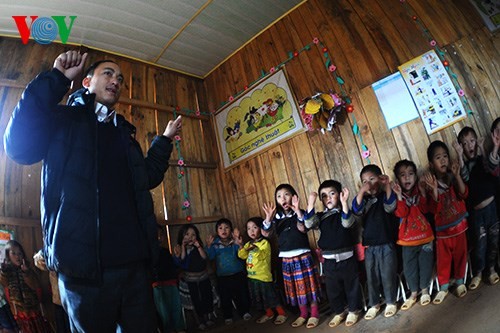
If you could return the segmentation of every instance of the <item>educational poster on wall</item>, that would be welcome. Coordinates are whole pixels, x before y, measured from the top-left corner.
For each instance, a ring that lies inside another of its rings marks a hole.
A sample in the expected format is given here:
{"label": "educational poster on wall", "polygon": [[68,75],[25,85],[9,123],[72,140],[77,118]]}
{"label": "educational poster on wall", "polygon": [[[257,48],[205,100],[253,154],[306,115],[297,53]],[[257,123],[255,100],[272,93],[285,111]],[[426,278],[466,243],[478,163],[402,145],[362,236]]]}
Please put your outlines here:
{"label": "educational poster on wall", "polygon": [[387,127],[391,129],[419,117],[418,111],[405,83],[400,72],[396,72],[372,84],[372,88],[377,98],[378,103],[386,121]]}
{"label": "educational poster on wall", "polygon": [[11,231],[0,229],[0,263],[3,263],[5,258],[5,247],[8,241],[13,239],[13,234]]}
{"label": "educational poster on wall", "polygon": [[459,96],[444,66],[435,52],[436,51],[432,50],[398,67],[414,100],[426,130],[428,134],[432,134],[461,120],[466,118],[466,113]]}
{"label": "educational poster on wall", "polygon": [[493,32],[500,28],[500,0],[470,0],[482,18],[489,30]]}
{"label": "educational poster on wall", "polygon": [[287,80],[284,69],[278,71],[259,82],[216,114],[215,121],[219,150],[225,168],[231,167],[244,160],[294,135],[304,131],[304,129],[298,109]]}

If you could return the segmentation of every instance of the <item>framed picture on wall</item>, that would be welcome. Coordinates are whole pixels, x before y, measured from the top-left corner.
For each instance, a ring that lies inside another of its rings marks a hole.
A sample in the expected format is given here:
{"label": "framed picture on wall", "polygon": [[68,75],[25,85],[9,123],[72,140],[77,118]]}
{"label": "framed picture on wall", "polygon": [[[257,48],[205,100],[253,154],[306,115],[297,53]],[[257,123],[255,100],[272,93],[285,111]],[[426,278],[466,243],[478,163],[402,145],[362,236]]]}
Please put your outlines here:
{"label": "framed picture on wall", "polygon": [[463,119],[467,116],[459,95],[447,71],[435,51],[431,50],[421,55],[398,67],[412,97],[428,134],[432,134],[449,126]]}
{"label": "framed picture on wall", "polygon": [[215,125],[217,136],[219,152],[225,168],[230,168],[238,163],[266,150],[284,140],[304,131],[304,129],[295,99],[290,88],[285,71],[281,69],[258,82],[229,104],[223,107],[215,116]]}
{"label": "framed picture on wall", "polygon": [[489,30],[493,32],[500,28],[500,0],[470,0],[473,5],[476,9],[482,18]]}

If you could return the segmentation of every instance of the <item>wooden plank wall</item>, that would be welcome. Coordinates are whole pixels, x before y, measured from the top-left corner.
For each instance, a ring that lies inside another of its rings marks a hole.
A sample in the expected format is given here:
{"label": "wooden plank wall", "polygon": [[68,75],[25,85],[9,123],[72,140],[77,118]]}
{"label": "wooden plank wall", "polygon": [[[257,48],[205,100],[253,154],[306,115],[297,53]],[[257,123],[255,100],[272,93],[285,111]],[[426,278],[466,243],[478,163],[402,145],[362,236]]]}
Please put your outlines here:
{"label": "wooden plank wall", "polygon": [[[205,80],[209,109],[217,109],[220,104],[258,78],[262,70],[267,71],[288,58],[288,52],[300,49],[317,37],[325,44],[339,73],[345,81],[345,88],[353,100],[354,113],[365,143],[371,152],[370,161],[377,164],[393,179],[392,168],[399,159],[410,158],[422,169],[427,167],[426,148],[432,140],[440,139],[450,144],[464,125],[472,126],[481,135],[488,135],[491,122],[500,115],[499,60],[499,36],[488,31],[468,0],[412,0],[403,5],[400,1],[372,0],[309,0],[260,35],[210,74]],[[360,142],[352,133],[352,120],[344,115],[331,133],[308,132],[297,136],[242,163],[226,172],[219,166],[217,188],[222,197],[222,212],[241,227],[250,216],[263,215],[261,207],[264,202],[273,200],[275,187],[281,183],[291,183],[298,192],[304,208],[308,192],[317,190],[321,181],[331,178],[339,180],[350,189],[352,199],[360,185],[359,172],[368,161],[361,157]],[[370,84],[396,71],[397,66],[431,49],[429,42],[407,11],[405,5],[411,9],[445,52],[452,69],[466,93],[473,113],[465,120],[428,137],[420,118],[410,122],[388,131]],[[292,89],[299,101],[319,91],[340,90],[334,78],[326,69],[321,51],[315,47],[304,53],[285,65]]]}
{"label": "wooden plank wall", "polygon": [[[406,2],[445,51],[451,65],[467,95],[474,114],[464,121],[428,137],[419,119],[388,131],[370,85],[397,70],[397,66],[429,50],[429,42],[398,0],[309,0],[257,37],[214,71],[204,81],[131,60],[89,49],[88,63],[103,58],[114,59],[122,67],[126,80],[118,110],[137,126],[137,139],[145,150],[156,133],[161,133],[176,107],[205,111],[217,109],[221,103],[259,77],[262,70],[266,71],[286,59],[289,51],[299,50],[316,36],[328,47],[332,60],[345,82],[345,88],[352,98],[356,117],[364,140],[371,152],[371,162],[378,164],[392,177],[392,165],[401,158],[410,158],[423,168],[427,165],[425,150],[431,141],[439,138],[450,144],[461,126],[471,125],[482,135],[486,135],[490,124],[500,113],[499,37],[488,31],[468,0],[414,0]],[[177,151],[173,153],[164,183],[152,191],[158,222],[169,224],[171,237],[176,238],[179,224],[184,223],[187,215],[191,215],[204,236],[213,230],[213,221],[224,215],[241,227],[250,216],[262,215],[261,205],[273,199],[274,190],[279,183],[291,183],[297,190],[303,202],[310,191],[316,190],[320,182],[329,178],[338,179],[355,193],[359,185],[358,173],[367,162],[360,155],[360,143],[352,132],[352,120],[343,114],[332,133],[303,133],[274,147],[226,172],[219,163],[214,130],[208,116],[196,117],[191,113],[184,121],[181,145],[182,155],[188,166],[184,190],[178,178]],[[40,229],[34,221],[39,221],[40,165],[20,166],[9,160],[0,147],[0,227],[14,228],[18,238],[31,254],[41,246]],[[4,131],[9,117],[26,84],[41,70],[50,69],[56,56],[68,48],[61,44],[41,45],[32,42],[24,46],[18,39],[0,38],[0,134]],[[338,88],[336,81],[325,68],[322,51],[314,47],[286,65],[292,89],[299,100],[316,92]],[[190,210],[181,210],[185,191],[189,194],[191,206]]]}

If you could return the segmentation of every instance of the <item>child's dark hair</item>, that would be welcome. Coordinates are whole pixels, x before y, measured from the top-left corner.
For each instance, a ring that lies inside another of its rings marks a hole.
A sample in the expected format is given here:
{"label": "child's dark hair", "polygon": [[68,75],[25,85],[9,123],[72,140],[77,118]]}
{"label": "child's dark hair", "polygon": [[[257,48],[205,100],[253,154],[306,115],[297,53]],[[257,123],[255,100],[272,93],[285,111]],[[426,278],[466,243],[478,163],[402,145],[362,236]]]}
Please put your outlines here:
{"label": "child's dark hair", "polygon": [[257,216],[256,217],[252,217],[247,220],[246,225],[247,226],[249,222],[253,222],[254,223],[260,228],[264,227],[263,226],[263,221],[265,220],[261,217]]}
{"label": "child's dark hair", "polygon": [[403,160],[398,161],[395,165],[393,169],[396,179],[398,178],[398,174],[400,169],[403,167],[408,167],[412,168],[415,173],[417,173],[417,168],[414,162],[407,159],[403,159]]}
{"label": "child's dark hair", "polygon": [[464,138],[466,136],[470,134],[472,134],[476,139],[477,137],[477,135],[475,131],[472,127],[466,126],[460,130],[460,131],[457,137],[458,142],[461,143],[461,142]]}
{"label": "child's dark hair", "polygon": [[96,68],[101,64],[104,63],[112,63],[116,64],[116,62],[112,60],[106,59],[108,60],[101,60],[93,63],[89,66],[85,72],[84,77],[92,77]]}
{"label": "child's dark hair", "polygon": [[199,231],[195,225],[193,224],[184,224],[186,225],[182,225],[182,226],[179,230],[177,242],[178,245],[182,245],[183,240],[184,236],[190,228],[194,230],[196,237],[197,241],[202,245],[202,241],[201,240]]}
{"label": "child's dark hair", "polygon": [[498,125],[500,121],[500,117],[497,117],[493,122],[491,127],[490,132],[493,133]]}
{"label": "child's dark hair", "polygon": [[434,156],[436,148],[443,148],[449,156],[449,150],[446,144],[443,142],[439,140],[436,140],[432,142],[427,149],[427,153],[428,161],[431,163]]}
{"label": "child's dark hair", "polygon": [[339,194],[342,190],[342,186],[341,183],[335,180],[326,180],[321,183],[318,189],[318,194],[320,193],[322,189],[329,188],[334,188]]}
{"label": "child's dark hair", "polygon": [[222,218],[218,220],[215,225],[215,230],[217,233],[218,228],[221,224],[225,224],[228,225],[232,233],[233,229],[233,227],[232,223],[229,219],[225,218]]}
{"label": "child's dark hair", "polygon": [[283,213],[283,209],[276,199],[276,194],[277,196],[278,191],[285,189],[289,191],[289,192],[293,195],[291,196],[298,195],[294,188],[289,184],[281,184],[276,188],[274,196],[275,200],[276,209],[278,213]]}
{"label": "child's dark hair", "polygon": [[363,167],[360,173],[360,178],[362,178],[363,174],[370,172],[377,176],[383,175],[382,174],[380,167],[374,164],[370,164]]}
{"label": "child's dark hair", "polygon": [[5,258],[8,263],[11,263],[10,256],[10,252],[11,252],[13,248],[17,247],[21,252],[23,257],[23,259],[27,260],[25,252],[21,244],[18,242],[14,240],[10,240],[6,243],[5,248]]}

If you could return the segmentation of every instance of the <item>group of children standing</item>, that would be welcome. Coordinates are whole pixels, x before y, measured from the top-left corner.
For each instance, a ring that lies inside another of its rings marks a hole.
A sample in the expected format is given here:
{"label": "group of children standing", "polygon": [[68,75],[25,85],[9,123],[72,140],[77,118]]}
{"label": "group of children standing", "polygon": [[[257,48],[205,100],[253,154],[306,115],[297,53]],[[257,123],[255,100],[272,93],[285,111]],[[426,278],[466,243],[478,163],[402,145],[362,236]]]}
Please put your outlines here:
{"label": "group of children standing", "polygon": [[[274,319],[274,324],[282,324],[288,319],[273,284],[271,244],[268,238],[276,235],[286,302],[299,308],[300,315],[291,323],[292,327],[315,328],[319,322],[318,304],[322,295],[317,272],[307,233],[311,228],[321,231],[317,242],[323,264],[327,298],[334,314],[328,325],[333,328],[345,321],[346,326],[354,325],[361,315],[362,297],[358,259],[364,256],[364,261],[369,310],[363,315],[367,321],[375,318],[385,302],[384,317],[394,316],[398,309],[397,304],[399,252],[402,258],[402,272],[412,295],[401,305],[401,310],[408,310],[416,303],[419,293],[421,306],[442,303],[451,289],[459,298],[466,295],[465,277],[468,258],[468,248],[472,248],[473,274],[469,289],[477,288],[485,275],[490,284],[496,284],[500,279],[494,268],[497,264],[499,223],[497,212],[500,166],[500,118],[494,121],[491,131],[493,147],[489,153],[484,151],[483,142],[469,126],[462,129],[454,146],[459,158],[452,162],[448,146],[441,141],[433,141],[426,150],[430,169],[419,177],[417,166],[410,160],[400,160],[394,167],[394,182],[375,165],[367,165],[360,172],[362,186],[354,196],[350,205],[350,191],[335,180],[325,180],[317,191],[309,195],[306,211],[300,208],[298,194],[290,184],[281,184],[276,188],[274,202],[263,204],[265,218],[253,217],[246,222],[246,229],[249,241],[243,244],[241,233],[226,219],[219,220],[216,225],[217,237],[210,236],[204,247],[194,224],[184,225],[180,232],[174,258],[181,267],[202,329],[213,324],[210,318],[213,308],[211,286],[207,271],[207,259],[215,260],[218,286],[225,322],[231,324],[233,303],[242,318],[250,321],[250,303],[258,305],[264,313],[256,322],[261,323]],[[430,287],[435,266],[440,290],[432,301]],[[315,212],[314,206],[318,196],[323,205],[324,211]]]}

